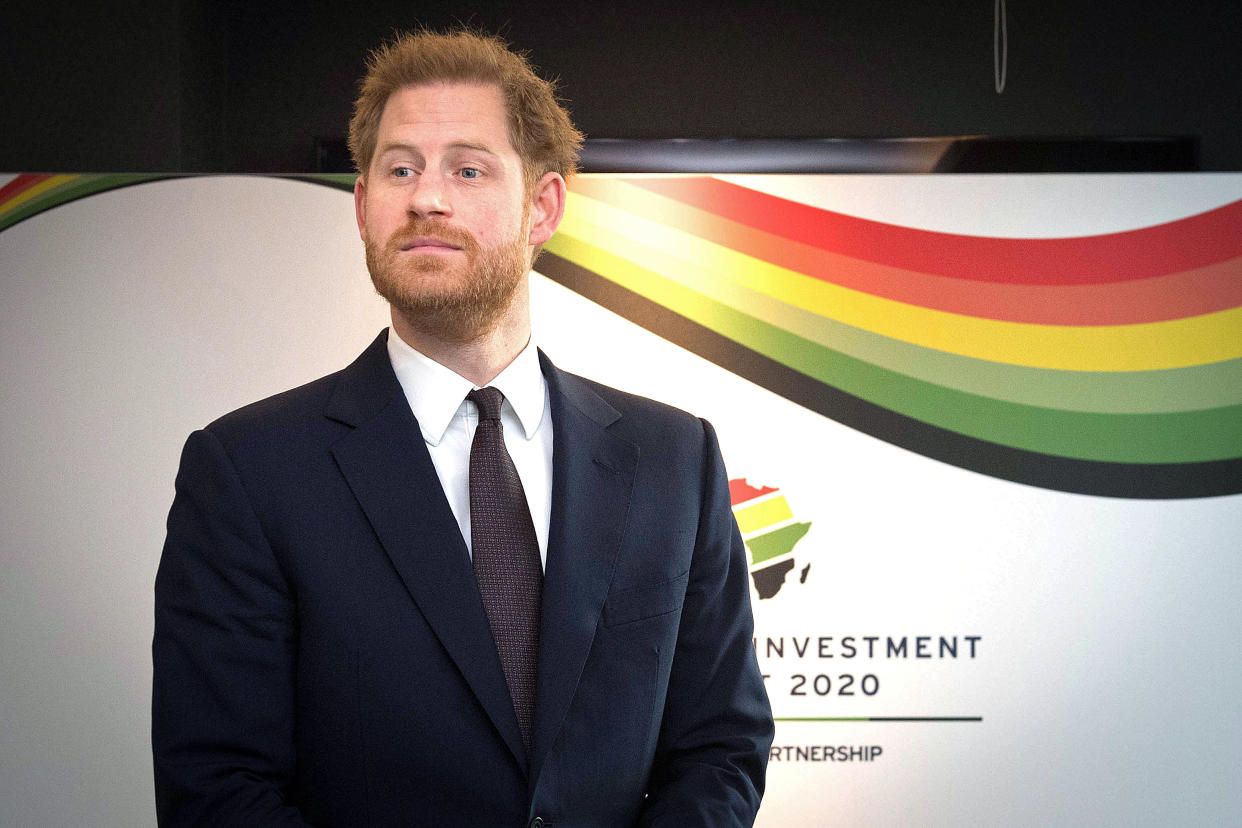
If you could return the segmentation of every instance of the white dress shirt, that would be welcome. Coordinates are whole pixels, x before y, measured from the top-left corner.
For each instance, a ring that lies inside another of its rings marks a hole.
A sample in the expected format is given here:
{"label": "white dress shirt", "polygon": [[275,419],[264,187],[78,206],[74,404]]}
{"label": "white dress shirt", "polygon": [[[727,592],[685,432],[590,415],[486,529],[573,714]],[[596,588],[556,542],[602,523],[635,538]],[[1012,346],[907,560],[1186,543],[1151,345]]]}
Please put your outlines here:
{"label": "white dress shirt", "polygon": [[[478,386],[409,346],[390,328],[387,345],[390,360],[420,429],[443,489],[469,551],[472,547],[469,493],[469,454],[478,419],[477,407],[465,397]],[[540,369],[536,347],[532,340],[490,384],[504,395],[501,418],[505,444],[521,479],[545,570],[551,509],[553,434],[550,404],[545,380]]]}

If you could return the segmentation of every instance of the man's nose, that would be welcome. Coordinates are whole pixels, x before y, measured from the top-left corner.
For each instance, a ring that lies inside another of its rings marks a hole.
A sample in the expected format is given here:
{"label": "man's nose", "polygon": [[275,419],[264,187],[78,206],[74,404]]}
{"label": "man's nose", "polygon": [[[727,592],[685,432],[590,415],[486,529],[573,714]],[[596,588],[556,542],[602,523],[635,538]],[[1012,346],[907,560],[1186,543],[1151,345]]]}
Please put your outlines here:
{"label": "man's nose", "polygon": [[409,198],[408,209],[410,213],[421,216],[447,216],[452,214],[451,201],[447,181],[443,175],[428,171],[424,171],[413,188]]}

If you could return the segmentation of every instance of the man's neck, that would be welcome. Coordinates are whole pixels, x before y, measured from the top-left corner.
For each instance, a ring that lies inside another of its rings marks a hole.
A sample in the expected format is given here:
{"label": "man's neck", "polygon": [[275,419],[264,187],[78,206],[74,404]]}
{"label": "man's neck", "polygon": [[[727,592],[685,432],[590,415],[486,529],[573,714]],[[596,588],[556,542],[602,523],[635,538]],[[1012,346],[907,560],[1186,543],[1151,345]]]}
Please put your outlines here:
{"label": "man's neck", "polygon": [[480,387],[485,386],[510,364],[526,346],[530,338],[530,323],[528,306],[516,300],[493,330],[477,340],[465,343],[445,341],[423,330],[405,318],[394,308],[391,313],[394,332],[407,344],[427,357],[446,367]]}

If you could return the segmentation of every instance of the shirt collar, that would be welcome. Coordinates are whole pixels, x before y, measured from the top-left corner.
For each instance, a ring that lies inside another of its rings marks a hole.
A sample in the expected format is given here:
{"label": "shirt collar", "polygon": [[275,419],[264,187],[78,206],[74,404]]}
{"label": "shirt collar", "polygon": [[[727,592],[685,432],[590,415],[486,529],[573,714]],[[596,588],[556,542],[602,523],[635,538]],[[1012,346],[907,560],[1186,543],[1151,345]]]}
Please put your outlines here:
{"label": "shirt collar", "polygon": [[[440,443],[452,419],[462,405],[468,392],[477,387],[470,381],[411,347],[391,329],[387,341],[387,349],[392,366],[417,421],[425,441],[434,446]],[[537,351],[532,338],[512,362],[489,384],[499,389],[517,416],[527,440],[533,439],[541,424],[546,403],[546,384],[539,366]]]}
{"label": "shirt collar", "polygon": [[533,439],[542,422],[546,404],[547,388],[539,363],[537,349],[531,338],[517,357],[489,384],[500,390],[516,414],[527,440]]}

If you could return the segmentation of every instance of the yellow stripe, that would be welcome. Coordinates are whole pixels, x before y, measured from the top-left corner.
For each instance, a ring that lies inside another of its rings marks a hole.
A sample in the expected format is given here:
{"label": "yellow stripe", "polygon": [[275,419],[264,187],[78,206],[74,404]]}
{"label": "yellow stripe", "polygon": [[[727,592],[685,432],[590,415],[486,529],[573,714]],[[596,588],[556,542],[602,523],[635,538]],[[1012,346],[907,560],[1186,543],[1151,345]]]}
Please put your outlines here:
{"label": "yellow stripe", "polygon": [[769,500],[753,505],[738,509],[734,512],[740,531],[744,534],[753,532],[781,521],[790,519],[794,516],[784,496],[778,496]]}
{"label": "yellow stripe", "polygon": [[[701,293],[715,295],[730,284],[742,286],[803,309],[877,334],[941,351],[1008,364],[1079,371],[1141,371],[1184,367],[1242,357],[1242,307],[1164,322],[1113,326],[1059,326],[999,321],[929,309],[871,295],[828,283],[766,262],[572,192],[560,231],[615,254]],[[643,294],[660,302],[661,294]],[[670,267],[669,255],[681,264]]]}
{"label": "yellow stripe", "polygon": [[24,203],[49,190],[79,178],[79,174],[67,174],[54,176],[24,191],[0,205],[0,214],[10,211]]}

